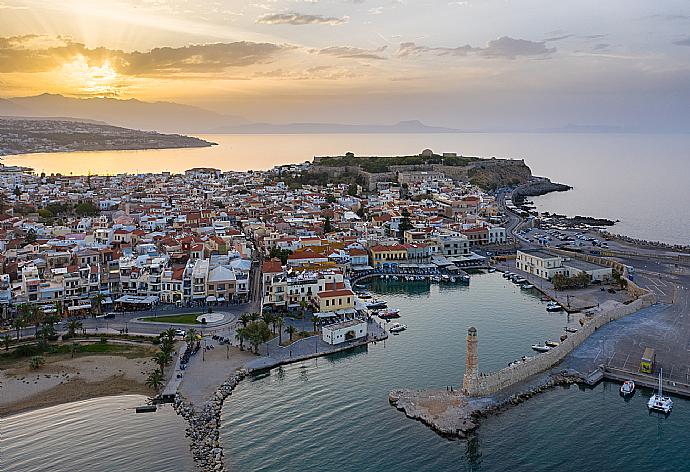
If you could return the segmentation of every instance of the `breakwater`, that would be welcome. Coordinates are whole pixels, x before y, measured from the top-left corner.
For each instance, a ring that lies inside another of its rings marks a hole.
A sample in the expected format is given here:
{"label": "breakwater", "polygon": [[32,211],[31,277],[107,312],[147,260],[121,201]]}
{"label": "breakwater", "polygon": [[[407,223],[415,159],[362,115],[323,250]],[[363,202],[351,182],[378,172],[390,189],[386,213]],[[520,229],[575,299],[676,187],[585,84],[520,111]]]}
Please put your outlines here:
{"label": "breakwater", "polygon": [[180,396],[176,395],[174,405],[175,411],[187,421],[188,426],[184,432],[190,441],[190,450],[197,468],[203,472],[217,472],[227,470],[224,461],[223,449],[219,441],[220,416],[224,401],[246,374],[242,371],[231,377],[218,387],[216,391],[199,411],[190,403],[184,401]]}

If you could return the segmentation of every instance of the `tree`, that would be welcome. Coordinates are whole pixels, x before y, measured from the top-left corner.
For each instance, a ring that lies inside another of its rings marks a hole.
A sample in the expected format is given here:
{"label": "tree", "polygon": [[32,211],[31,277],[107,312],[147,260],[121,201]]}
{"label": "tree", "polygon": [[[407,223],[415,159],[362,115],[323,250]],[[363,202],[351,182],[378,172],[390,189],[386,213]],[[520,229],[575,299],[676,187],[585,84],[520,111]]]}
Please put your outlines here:
{"label": "tree", "polygon": [[57,316],[62,317],[63,315],[64,309],[62,301],[58,300],[56,300],[53,306],[56,312]]}
{"label": "tree", "polygon": [[331,222],[330,216],[326,215],[324,219],[324,233],[327,234],[332,232],[333,230]]}
{"label": "tree", "polygon": [[319,320],[319,319],[316,315],[312,315],[311,322],[312,320],[313,326],[313,332],[316,333],[317,331],[317,324]]}
{"label": "tree", "polygon": [[290,325],[285,329],[285,333],[286,331],[289,335],[291,343],[292,342],[293,336],[297,331],[297,330],[294,326]]}
{"label": "tree", "polygon": [[17,186],[16,185],[13,192],[15,196],[15,197],[19,198],[20,197],[22,193],[21,189]]}
{"label": "tree", "polygon": [[260,317],[259,313],[255,312],[254,312],[249,315],[251,322],[256,322],[259,318]]}
{"label": "tree", "polygon": [[258,349],[259,345],[266,342],[271,339],[271,333],[270,329],[266,323],[262,320],[256,321],[249,324],[246,329],[247,338],[254,349],[254,352],[258,354]]}
{"label": "tree", "polygon": [[357,184],[353,183],[349,185],[348,188],[347,194],[350,196],[357,196]]}
{"label": "tree", "polygon": [[284,323],[283,317],[282,316],[278,316],[277,319],[277,327],[279,338],[279,344],[282,344],[282,330]]}
{"label": "tree", "polygon": [[69,321],[67,326],[68,330],[68,333],[70,337],[74,337],[76,333],[77,330],[81,330],[83,326],[83,324],[78,320],[74,319]]}
{"label": "tree", "polygon": [[12,324],[13,328],[16,329],[16,337],[18,341],[20,337],[21,328],[22,329],[27,326],[27,321],[24,315],[19,314],[13,319]]}
{"label": "tree", "polygon": [[162,371],[158,370],[155,370],[149,374],[146,381],[146,385],[153,390],[157,391],[162,385],[164,380],[164,376]]}
{"label": "tree", "polygon": [[243,327],[246,327],[251,320],[250,315],[246,313],[243,313],[239,318],[240,322],[242,323]]}
{"label": "tree", "polygon": [[152,358],[152,359],[158,366],[161,371],[162,372],[166,366],[170,363],[170,356],[165,353],[161,351],[158,351]]}
{"label": "tree", "polygon": [[25,238],[24,241],[26,244],[31,244],[36,242],[37,238],[36,232],[35,229],[31,228],[27,233]]}
{"label": "tree", "polygon": [[77,216],[96,216],[99,212],[98,208],[91,202],[84,202],[77,204],[74,210]]}
{"label": "tree", "polygon": [[97,315],[100,315],[102,312],[102,302],[106,299],[105,295],[101,293],[98,293],[93,296],[91,300],[92,303],[92,307]]}
{"label": "tree", "polygon": [[410,229],[412,229],[412,225],[410,221],[410,216],[409,212],[407,208],[403,208],[402,213],[401,211],[402,218],[399,224],[399,238],[401,242],[404,242],[404,232]]}
{"label": "tree", "polygon": [[38,369],[45,364],[45,359],[41,356],[33,356],[30,360],[30,367],[33,371]]}
{"label": "tree", "polygon": [[70,351],[71,351],[71,358],[74,358],[74,354],[77,352],[78,352],[80,347],[78,343],[74,342],[75,343],[72,343]]}
{"label": "tree", "polygon": [[328,194],[325,199],[326,199],[326,202],[330,204],[334,204],[336,201],[336,199],[334,195]]}
{"label": "tree", "polygon": [[7,351],[8,351],[11,344],[11,339],[10,335],[6,335],[4,336],[3,337],[3,344],[6,352]]}
{"label": "tree", "polygon": [[271,324],[274,318],[274,316],[270,313],[266,312],[261,315],[262,320],[267,324],[267,326]]}
{"label": "tree", "polygon": [[244,349],[244,342],[247,338],[246,326],[242,328],[237,328],[235,332],[235,337],[239,342],[239,346],[241,351],[245,350]]}
{"label": "tree", "polygon": [[185,338],[185,339],[190,345],[197,341],[198,340],[198,336],[199,334],[196,329],[192,328],[190,328],[187,332]]}
{"label": "tree", "polygon": [[161,332],[161,338],[165,338],[168,339],[171,343],[174,342],[176,335],[176,329],[171,327]]}

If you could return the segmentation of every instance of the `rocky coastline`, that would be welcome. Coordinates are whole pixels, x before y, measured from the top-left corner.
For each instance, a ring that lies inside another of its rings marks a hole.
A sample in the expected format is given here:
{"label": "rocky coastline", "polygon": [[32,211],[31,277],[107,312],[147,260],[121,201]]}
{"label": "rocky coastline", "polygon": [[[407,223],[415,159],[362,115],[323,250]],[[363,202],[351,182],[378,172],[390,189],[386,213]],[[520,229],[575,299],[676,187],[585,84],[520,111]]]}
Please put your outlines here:
{"label": "rocky coastline", "polygon": [[521,204],[528,197],[539,196],[554,192],[561,192],[571,190],[571,186],[559,183],[553,183],[550,179],[543,177],[532,177],[529,182],[516,188],[512,194],[512,199],[515,205]]}

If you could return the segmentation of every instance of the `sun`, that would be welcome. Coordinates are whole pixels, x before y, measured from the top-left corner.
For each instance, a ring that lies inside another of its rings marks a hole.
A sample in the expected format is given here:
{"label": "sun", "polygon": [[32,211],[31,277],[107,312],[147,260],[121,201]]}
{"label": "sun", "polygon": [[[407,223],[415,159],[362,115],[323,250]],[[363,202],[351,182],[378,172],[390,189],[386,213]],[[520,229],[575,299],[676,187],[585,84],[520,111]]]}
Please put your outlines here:
{"label": "sun", "polygon": [[62,68],[62,73],[64,77],[75,91],[76,94],[102,97],[118,95],[118,74],[107,59],[99,65],[90,65],[84,56],[78,56],[72,61],[64,64]]}

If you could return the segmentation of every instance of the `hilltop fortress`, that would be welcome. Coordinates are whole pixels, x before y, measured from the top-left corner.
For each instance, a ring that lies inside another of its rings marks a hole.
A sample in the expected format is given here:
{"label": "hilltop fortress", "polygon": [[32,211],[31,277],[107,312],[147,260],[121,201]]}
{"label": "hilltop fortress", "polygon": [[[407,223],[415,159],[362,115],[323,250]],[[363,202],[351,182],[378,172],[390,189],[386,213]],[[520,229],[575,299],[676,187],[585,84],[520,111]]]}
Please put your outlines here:
{"label": "hilltop fortress", "polygon": [[500,159],[493,157],[488,159],[464,156],[453,153],[436,154],[431,149],[426,149],[419,154],[406,156],[357,156],[353,153],[349,152],[341,156],[315,156],[311,172],[318,173],[325,173],[334,178],[348,173],[361,176],[369,190],[374,190],[377,182],[388,181],[408,182],[424,178],[424,179],[449,177],[460,181],[467,181],[486,189],[493,189],[506,185],[519,185],[527,183],[532,174],[524,159]]}

